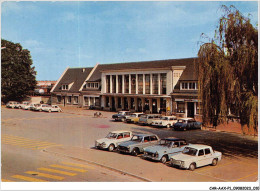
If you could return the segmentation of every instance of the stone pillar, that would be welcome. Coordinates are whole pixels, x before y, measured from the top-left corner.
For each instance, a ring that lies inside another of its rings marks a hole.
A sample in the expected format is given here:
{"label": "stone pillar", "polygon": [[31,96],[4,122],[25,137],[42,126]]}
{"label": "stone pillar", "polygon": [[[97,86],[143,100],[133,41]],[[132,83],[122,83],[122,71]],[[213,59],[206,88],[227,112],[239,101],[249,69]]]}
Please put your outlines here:
{"label": "stone pillar", "polygon": [[125,92],[125,86],[124,81],[125,75],[122,75],[122,94],[126,93]]}
{"label": "stone pillar", "polygon": [[153,88],[152,84],[153,86],[152,79],[152,74],[150,74],[150,94],[153,94],[153,89],[152,86]]}
{"label": "stone pillar", "polygon": [[138,94],[138,75],[136,73],[136,94]]}
{"label": "stone pillar", "polygon": [[130,112],[131,108],[131,98],[129,97],[127,97],[128,105],[128,109]]}
{"label": "stone pillar", "polygon": [[113,90],[112,85],[113,85],[112,80],[112,75],[110,75],[110,93],[114,93],[111,91]]}
{"label": "stone pillar", "polygon": [[131,74],[129,74],[129,94],[131,94]]}
{"label": "stone pillar", "polygon": [[113,108],[112,107],[112,98],[113,97],[109,96],[109,109]]}
{"label": "stone pillar", "polygon": [[118,75],[116,75],[116,93],[118,93]]}
{"label": "stone pillar", "polygon": [[115,108],[117,112],[118,106],[118,98],[120,98],[115,96],[114,98],[115,100]]}
{"label": "stone pillar", "polygon": [[161,74],[159,72],[158,77],[158,95],[162,94],[161,93],[161,81],[160,80]]}
{"label": "stone pillar", "polygon": [[137,97],[135,97],[134,100],[135,111],[139,110],[138,109]]}
{"label": "stone pillar", "polygon": [[145,74],[143,74],[143,94],[145,94]]}
{"label": "stone pillar", "polygon": [[152,112],[152,99],[151,98],[147,99],[149,100],[149,110],[151,114]]}

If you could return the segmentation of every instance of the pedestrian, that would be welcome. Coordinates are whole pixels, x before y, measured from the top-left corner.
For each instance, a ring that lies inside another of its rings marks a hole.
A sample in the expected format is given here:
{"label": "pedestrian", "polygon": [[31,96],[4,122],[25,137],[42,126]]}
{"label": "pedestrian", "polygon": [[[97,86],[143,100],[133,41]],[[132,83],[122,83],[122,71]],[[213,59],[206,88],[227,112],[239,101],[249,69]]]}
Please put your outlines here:
{"label": "pedestrian", "polygon": [[218,118],[216,115],[213,117],[213,128],[215,128],[216,129]]}

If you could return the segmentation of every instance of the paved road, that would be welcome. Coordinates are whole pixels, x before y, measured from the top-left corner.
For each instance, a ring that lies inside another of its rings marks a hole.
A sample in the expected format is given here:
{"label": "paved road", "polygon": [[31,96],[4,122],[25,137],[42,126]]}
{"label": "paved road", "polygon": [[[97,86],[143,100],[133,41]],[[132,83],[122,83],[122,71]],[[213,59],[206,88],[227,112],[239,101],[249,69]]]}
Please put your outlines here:
{"label": "paved road", "polygon": [[[2,156],[3,162],[2,171],[3,179],[18,181],[22,179],[13,179],[13,175],[21,175],[28,171],[33,171],[44,168],[50,168],[61,169],[65,162],[73,163],[71,166],[80,164],[90,166],[99,170],[97,174],[93,169],[88,171],[91,175],[86,177],[86,172],[81,172],[72,178],[66,177],[62,180],[52,180],[55,181],[135,181],[139,180],[162,181],[212,181],[230,182],[237,181],[256,181],[258,178],[257,165],[258,159],[258,141],[255,139],[235,134],[197,130],[184,132],[165,129],[159,129],[150,127],[111,121],[110,118],[113,113],[103,112],[104,118],[93,118],[94,111],[80,110],[67,110],[63,113],[49,113],[35,112],[2,108]],[[106,136],[109,131],[123,129],[130,130],[136,133],[155,133],[161,138],[172,136],[176,137],[183,138],[192,143],[199,143],[211,145],[215,149],[223,153],[223,159],[217,167],[208,166],[198,169],[193,172],[173,168],[162,164],[144,160],[139,157],[136,157],[92,149],[95,140]],[[103,173],[107,173],[110,176],[98,176]],[[123,177],[120,171],[127,173]],[[75,158],[79,159],[82,162],[74,161]],[[12,160],[19,157],[20,161]],[[77,166],[81,169],[85,169],[85,167]],[[101,166],[107,166],[112,168],[104,168]],[[115,169],[119,171],[111,171],[111,169]],[[13,162],[14,166],[9,165]],[[130,175],[136,175],[136,178]],[[38,175],[30,175],[34,177]],[[246,171],[244,166],[247,166]]]}

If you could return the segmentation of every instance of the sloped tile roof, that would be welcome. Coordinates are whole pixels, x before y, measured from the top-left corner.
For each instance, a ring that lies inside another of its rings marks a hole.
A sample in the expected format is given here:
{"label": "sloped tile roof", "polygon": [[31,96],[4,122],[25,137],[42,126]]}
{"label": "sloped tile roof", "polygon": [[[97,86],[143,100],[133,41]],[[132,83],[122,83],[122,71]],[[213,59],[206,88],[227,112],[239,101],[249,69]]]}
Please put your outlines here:
{"label": "sloped tile roof", "polygon": [[97,81],[101,81],[101,75],[102,71],[117,70],[133,70],[148,69],[146,68],[153,69],[167,68],[169,69],[173,66],[186,66],[185,72],[183,72],[183,77],[181,78],[187,78],[187,80],[193,79],[197,78],[196,73],[195,75],[193,74],[194,68],[194,62],[198,59],[196,58],[185,58],[183,59],[177,59],[161,60],[151,61],[133,62],[125,63],[105,64],[99,64],[88,81],[93,81],[91,82]]}
{"label": "sloped tile roof", "polygon": [[[93,68],[69,68],[63,76],[62,78],[57,85],[53,92],[62,92],[79,92],[79,90],[89,74]],[[73,83],[72,87],[69,90],[65,91],[66,90],[61,90],[61,86],[64,84],[70,84]]]}

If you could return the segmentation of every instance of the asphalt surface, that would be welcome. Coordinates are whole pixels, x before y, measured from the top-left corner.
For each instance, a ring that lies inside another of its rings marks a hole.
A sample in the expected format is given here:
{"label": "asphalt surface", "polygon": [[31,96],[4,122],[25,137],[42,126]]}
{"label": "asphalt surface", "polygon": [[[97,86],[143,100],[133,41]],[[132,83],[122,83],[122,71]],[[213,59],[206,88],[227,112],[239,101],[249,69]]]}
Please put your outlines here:
{"label": "asphalt surface", "polygon": [[[79,173],[75,176],[53,181],[80,181],[121,182],[125,181],[188,182],[233,182],[237,181],[248,182],[255,182],[258,178],[258,140],[255,138],[231,133],[207,131],[205,130],[181,131],[174,131],[170,129],[135,125],[111,121],[112,112],[102,112],[103,118],[94,118],[92,114],[96,111],[68,109],[61,113],[55,113],[35,112],[2,108],[2,127],[1,131],[2,135],[2,179],[17,181],[21,181],[21,179],[13,178],[14,175],[21,175],[28,171],[34,171],[40,168],[50,168],[50,165],[64,165],[63,163],[68,161],[74,164],[80,164],[90,166],[98,170],[88,170],[88,176],[84,173]],[[163,164],[145,160],[140,157],[135,157],[93,149],[95,140],[106,136],[109,132],[115,130],[130,130],[136,133],[152,133],[157,134],[160,138],[171,137],[185,138],[189,143],[195,143],[211,145],[216,150],[222,152],[224,158],[216,167],[208,166],[198,169],[193,172],[173,168]],[[32,178],[38,175],[31,175]],[[44,141],[46,145],[41,145]],[[28,145],[28,142],[34,143]],[[22,140],[27,141],[26,144]],[[246,171],[244,166],[247,166]]]}

